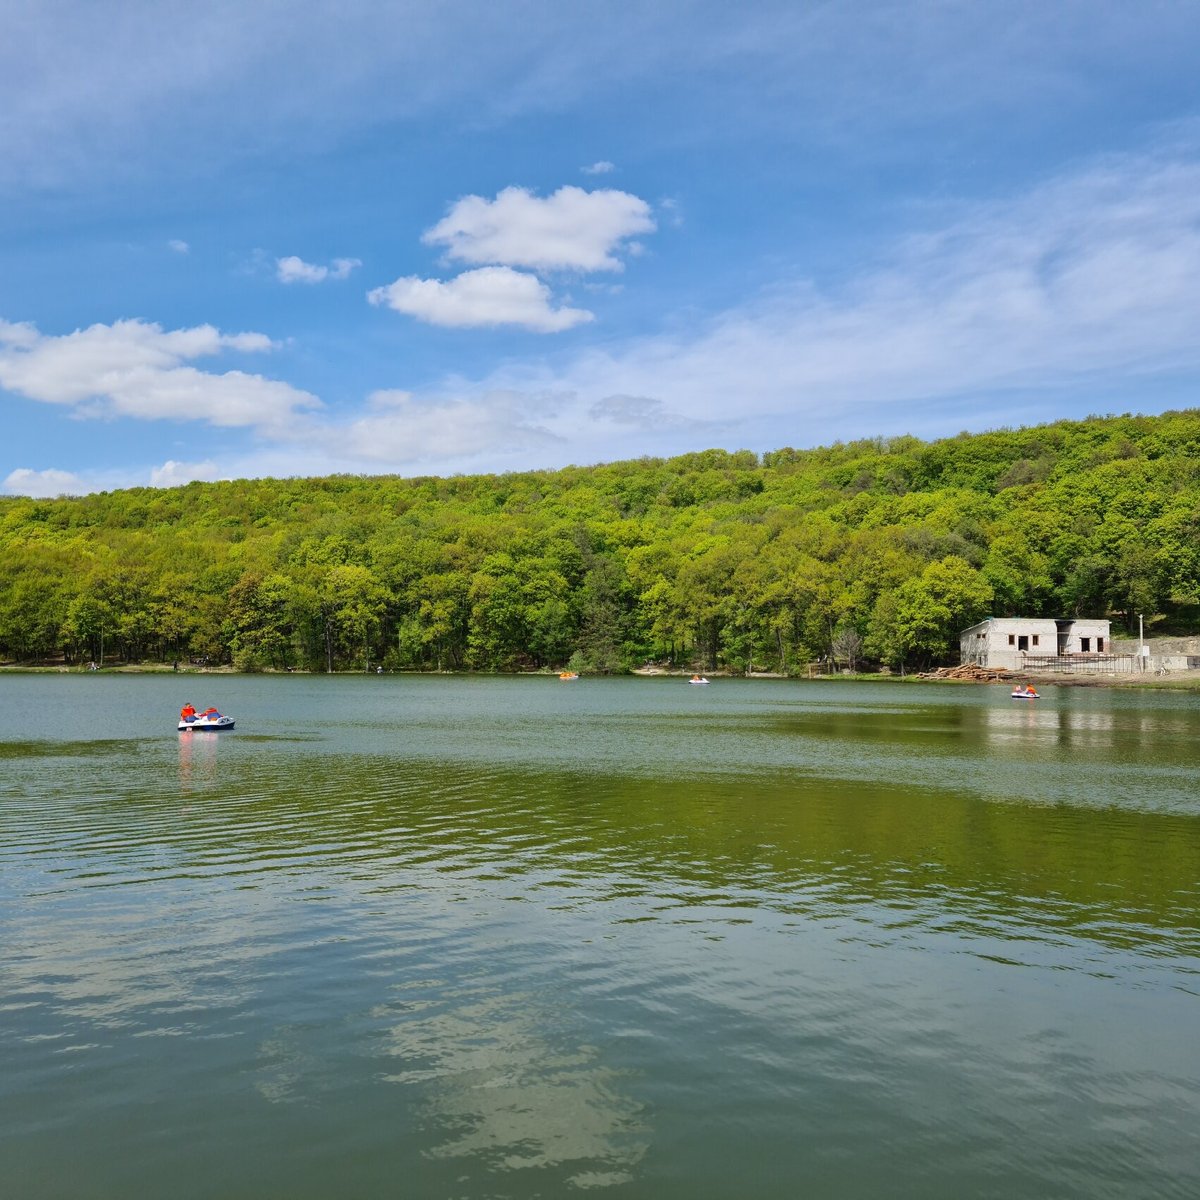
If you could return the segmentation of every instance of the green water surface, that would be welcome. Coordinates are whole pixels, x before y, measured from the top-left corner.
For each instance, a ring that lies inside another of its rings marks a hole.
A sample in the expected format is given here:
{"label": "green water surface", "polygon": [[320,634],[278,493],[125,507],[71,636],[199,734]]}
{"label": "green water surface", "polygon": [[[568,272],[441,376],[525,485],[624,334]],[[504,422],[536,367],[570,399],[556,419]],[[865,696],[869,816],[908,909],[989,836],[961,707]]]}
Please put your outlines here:
{"label": "green water surface", "polygon": [[[1195,1198],[1200,1192],[1200,717],[1194,697],[1048,688],[1040,702],[1011,701],[1006,689],[720,680],[702,689],[677,679],[27,676],[0,678],[0,1193],[19,1198],[557,1197],[590,1190],[617,1197]],[[233,733],[177,735],[174,716],[185,699],[236,717]]]}

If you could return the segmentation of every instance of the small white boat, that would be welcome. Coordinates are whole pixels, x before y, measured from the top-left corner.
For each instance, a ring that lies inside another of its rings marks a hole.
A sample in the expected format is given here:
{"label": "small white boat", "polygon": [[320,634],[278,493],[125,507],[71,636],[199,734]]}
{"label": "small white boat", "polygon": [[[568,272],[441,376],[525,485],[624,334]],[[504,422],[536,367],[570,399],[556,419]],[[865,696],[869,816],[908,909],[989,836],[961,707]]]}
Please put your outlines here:
{"label": "small white boat", "polygon": [[177,727],[179,731],[217,731],[233,729],[235,723],[233,718],[216,713],[202,714],[190,720],[180,719]]}
{"label": "small white boat", "polygon": [[1040,698],[1039,693],[1032,689],[1016,689],[1011,692],[1011,698],[1033,699]]}
{"label": "small white boat", "polygon": [[694,685],[708,685],[710,681],[706,678],[701,676],[693,676],[688,682]]}

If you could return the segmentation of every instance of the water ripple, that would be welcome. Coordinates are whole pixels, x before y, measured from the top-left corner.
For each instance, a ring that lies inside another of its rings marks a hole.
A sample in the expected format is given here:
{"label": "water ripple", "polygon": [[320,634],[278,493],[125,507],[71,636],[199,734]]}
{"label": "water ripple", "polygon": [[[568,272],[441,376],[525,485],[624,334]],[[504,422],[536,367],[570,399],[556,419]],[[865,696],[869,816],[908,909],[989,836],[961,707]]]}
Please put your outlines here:
{"label": "water ripple", "polygon": [[1200,1067],[1192,1035],[1200,977],[1200,811],[1194,791],[1196,717],[1162,702],[1118,714],[1093,697],[1035,719],[967,697],[855,703],[853,693],[732,690],[730,699],[650,691],[620,680],[549,701],[522,682],[415,683],[413,699],[332,680],[344,703],[321,734],[297,739],[279,728],[194,741],[151,736],[65,741],[22,733],[4,744],[0,797],[0,1146],[20,1196],[154,1194],[198,1179],[194,1194],[376,1195],[394,1191],[398,1171],[415,1195],[530,1196],[606,1187],[632,1195],[1179,1196],[1197,1190],[1192,1130],[1200,1119]]}

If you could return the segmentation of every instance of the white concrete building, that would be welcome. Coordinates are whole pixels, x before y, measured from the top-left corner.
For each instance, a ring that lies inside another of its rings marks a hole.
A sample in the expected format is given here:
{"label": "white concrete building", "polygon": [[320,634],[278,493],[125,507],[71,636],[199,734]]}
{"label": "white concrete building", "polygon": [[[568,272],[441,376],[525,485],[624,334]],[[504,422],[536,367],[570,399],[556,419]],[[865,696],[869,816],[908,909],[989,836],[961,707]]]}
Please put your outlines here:
{"label": "white concrete building", "polygon": [[1089,659],[1112,655],[1109,621],[1096,619],[1010,618],[990,617],[960,633],[961,662],[1020,671],[1030,667],[1053,668],[1052,658]]}

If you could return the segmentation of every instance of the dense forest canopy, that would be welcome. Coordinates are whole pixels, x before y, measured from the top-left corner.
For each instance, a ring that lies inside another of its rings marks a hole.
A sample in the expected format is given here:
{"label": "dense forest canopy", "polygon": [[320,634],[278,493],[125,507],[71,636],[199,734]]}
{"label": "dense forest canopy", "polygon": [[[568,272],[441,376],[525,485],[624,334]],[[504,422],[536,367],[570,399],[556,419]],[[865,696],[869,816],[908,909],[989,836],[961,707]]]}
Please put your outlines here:
{"label": "dense forest canopy", "polygon": [[811,450],[711,451],[562,470],[444,478],[356,477],[242,480],[44,500],[0,499],[0,654],[10,661],[206,658],[250,670],[272,667],[512,670],[563,666],[617,672],[650,660],[717,668],[793,671],[818,657],[915,667],[954,656],[958,630],[986,615],[1108,615],[1129,626],[1143,612],[1165,629],[1186,626],[1200,602],[1200,409],[1155,416],[1107,417],[925,442],[910,437],[864,440]]}

